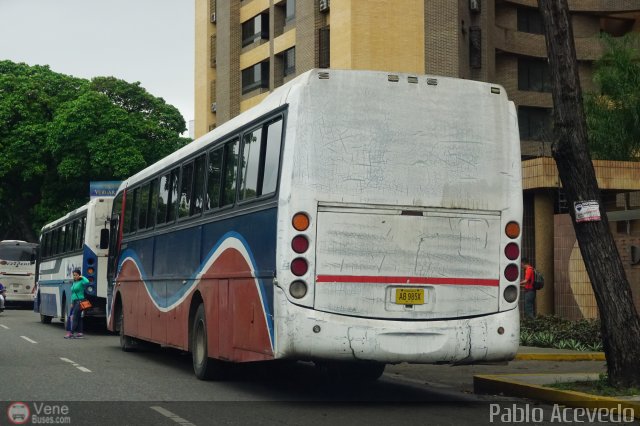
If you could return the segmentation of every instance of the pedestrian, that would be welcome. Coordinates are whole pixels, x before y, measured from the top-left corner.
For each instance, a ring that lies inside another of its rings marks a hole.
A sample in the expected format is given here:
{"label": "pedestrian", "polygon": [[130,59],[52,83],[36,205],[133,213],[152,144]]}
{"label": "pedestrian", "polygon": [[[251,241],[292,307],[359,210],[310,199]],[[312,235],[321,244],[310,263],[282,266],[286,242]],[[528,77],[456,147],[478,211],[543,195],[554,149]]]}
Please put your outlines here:
{"label": "pedestrian", "polygon": [[524,315],[528,318],[535,318],[535,307],[536,291],[534,287],[534,275],[535,277],[534,269],[527,258],[523,257],[521,260],[522,267],[524,271],[524,277],[520,283],[524,296]]}
{"label": "pedestrian", "polygon": [[0,286],[0,313],[4,311],[5,307],[5,299],[6,289],[1,283]]}
{"label": "pedestrian", "polygon": [[83,320],[80,306],[80,302],[85,299],[84,286],[89,283],[88,279],[82,275],[80,269],[75,269],[73,272],[73,281],[71,289],[71,308],[66,323],[67,334],[63,337],[67,339],[72,338],[83,338]]}

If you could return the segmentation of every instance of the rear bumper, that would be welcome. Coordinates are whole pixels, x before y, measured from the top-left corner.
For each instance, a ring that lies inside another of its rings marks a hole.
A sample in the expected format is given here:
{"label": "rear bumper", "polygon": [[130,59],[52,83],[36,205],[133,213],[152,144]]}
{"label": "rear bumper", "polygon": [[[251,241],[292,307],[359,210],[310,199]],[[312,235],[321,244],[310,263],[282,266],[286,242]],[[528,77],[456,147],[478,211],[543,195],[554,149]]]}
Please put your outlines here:
{"label": "rear bumper", "polygon": [[[283,302],[278,305],[277,315],[284,313],[284,317],[276,320],[276,358],[317,359],[342,360],[346,361],[365,360],[389,363],[441,363],[466,364],[512,360],[515,356],[519,345],[519,313],[517,309],[469,319],[438,321],[395,321],[358,318],[321,312]],[[502,335],[497,331],[501,326],[504,330]]]}
{"label": "rear bumper", "polygon": [[5,300],[10,303],[13,302],[33,302],[35,298],[35,294],[14,294],[7,292],[5,296]]}

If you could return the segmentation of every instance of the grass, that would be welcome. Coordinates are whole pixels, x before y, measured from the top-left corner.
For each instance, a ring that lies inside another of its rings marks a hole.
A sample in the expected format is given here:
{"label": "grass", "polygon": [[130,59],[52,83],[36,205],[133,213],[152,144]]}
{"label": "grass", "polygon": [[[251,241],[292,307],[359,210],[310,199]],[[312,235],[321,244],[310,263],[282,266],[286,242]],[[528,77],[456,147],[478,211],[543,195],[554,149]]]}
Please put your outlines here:
{"label": "grass", "polygon": [[576,391],[594,395],[611,397],[622,396],[635,396],[640,395],[640,389],[636,388],[617,388],[612,386],[608,383],[607,374],[600,374],[599,379],[594,381],[586,381],[562,383],[556,383],[547,386],[557,389],[564,390]]}

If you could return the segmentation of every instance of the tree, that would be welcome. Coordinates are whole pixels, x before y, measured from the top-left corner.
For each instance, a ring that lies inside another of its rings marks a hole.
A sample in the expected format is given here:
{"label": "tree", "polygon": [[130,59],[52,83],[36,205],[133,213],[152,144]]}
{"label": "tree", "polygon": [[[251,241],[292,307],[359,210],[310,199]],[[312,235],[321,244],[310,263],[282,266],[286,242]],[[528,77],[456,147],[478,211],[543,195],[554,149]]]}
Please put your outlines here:
{"label": "tree", "polygon": [[[574,42],[567,0],[539,0],[539,6],[543,17],[548,55],[551,69],[554,106],[554,133],[552,151],[569,205],[573,206],[575,202],[601,199],[587,144],[587,132],[581,88],[579,82]],[[640,387],[640,371],[637,367],[640,356],[640,322],[633,301],[630,289],[619,254],[610,231],[606,214],[598,221],[576,222],[575,210],[571,207],[570,211],[576,236],[595,295],[601,318],[603,342],[607,365],[609,383],[619,387]]]}
{"label": "tree", "polygon": [[179,136],[186,128],[184,120],[176,108],[151,95],[137,83],[130,83],[110,77],[97,77],[90,81],[52,72],[47,66],[31,66],[0,60],[0,175],[0,239],[17,238],[35,241],[37,232],[43,224],[85,203],[88,196],[89,182],[93,180],[120,180],[132,175],[190,141]]}
{"label": "tree", "polygon": [[585,95],[585,108],[589,137],[589,147],[593,158],[626,161],[640,161],[640,52],[637,48],[640,44],[640,38],[634,34],[620,38],[614,38],[606,35],[603,39],[607,50],[601,59],[597,61],[594,79],[600,89],[598,93],[593,93]]}

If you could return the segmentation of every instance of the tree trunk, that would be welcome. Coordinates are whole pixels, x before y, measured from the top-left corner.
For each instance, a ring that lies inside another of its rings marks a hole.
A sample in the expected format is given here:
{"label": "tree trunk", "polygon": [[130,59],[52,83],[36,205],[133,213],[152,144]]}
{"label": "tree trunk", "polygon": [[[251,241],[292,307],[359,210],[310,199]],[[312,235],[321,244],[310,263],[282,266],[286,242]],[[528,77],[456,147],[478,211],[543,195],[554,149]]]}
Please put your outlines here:
{"label": "tree trunk", "polygon": [[612,385],[620,387],[640,387],[640,322],[633,301],[630,286],[612,236],[605,211],[600,205],[601,221],[576,222],[575,202],[597,200],[600,204],[600,194],[587,145],[587,134],[582,95],[578,74],[574,41],[567,0],[538,0],[545,27],[546,41],[553,86],[554,116],[554,136],[552,151],[567,199],[577,239],[595,295],[601,319],[602,334],[609,381]]}

